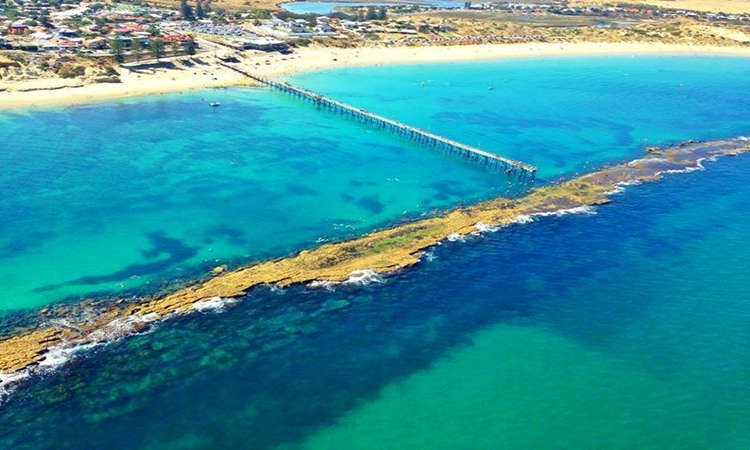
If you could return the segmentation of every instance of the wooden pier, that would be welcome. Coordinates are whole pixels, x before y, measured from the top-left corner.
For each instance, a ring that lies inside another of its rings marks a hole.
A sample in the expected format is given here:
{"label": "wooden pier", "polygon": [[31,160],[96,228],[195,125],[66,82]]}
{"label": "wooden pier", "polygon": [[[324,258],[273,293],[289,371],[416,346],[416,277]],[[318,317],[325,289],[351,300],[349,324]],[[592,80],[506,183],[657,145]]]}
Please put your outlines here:
{"label": "wooden pier", "polygon": [[266,86],[312,102],[317,105],[338,113],[346,115],[428,146],[458,154],[464,157],[492,167],[499,167],[507,173],[524,178],[534,178],[536,171],[536,167],[475,148],[429,132],[425,130],[407,125],[402,123],[347,104],[285,82],[281,82],[254,75],[238,68],[227,64],[226,66]]}

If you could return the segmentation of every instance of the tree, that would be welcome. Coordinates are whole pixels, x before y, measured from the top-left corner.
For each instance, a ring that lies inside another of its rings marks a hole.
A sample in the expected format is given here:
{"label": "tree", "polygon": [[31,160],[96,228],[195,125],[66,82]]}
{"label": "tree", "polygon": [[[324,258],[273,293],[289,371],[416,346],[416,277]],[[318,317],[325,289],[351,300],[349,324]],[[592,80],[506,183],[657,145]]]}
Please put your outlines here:
{"label": "tree", "polygon": [[50,27],[51,26],[49,14],[45,11],[46,12],[42,12],[39,16],[39,21],[42,25],[46,27]]}
{"label": "tree", "polygon": [[255,10],[254,14],[257,19],[270,19],[271,15],[269,11],[267,10]]}
{"label": "tree", "polygon": [[190,55],[194,55],[196,52],[196,45],[194,40],[192,39],[188,39],[183,42],[182,45],[186,53]]}
{"label": "tree", "polygon": [[187,0],[181,0],[180,5],[180,10],[185,20],[192,20],[194,19],[193,12],[192,8],[188,5]]}
{"label": "tree", "polygon": [[122,63],[124,59],[123,56],[123,45],[119,38],[114,38],[110,43],[111,50],[113,55],[114,55],[115,59],[118,63]]}
{"label": "tree", "polygon": [[205,16],[204,10],[202,4],[200,0],[196,0],[195,14],[197,18],[204,18]]}
{"label": "tree", "polygon": [[380,8],[379,9],[377,15],[378,20],[384,20],[388,17],[387,16],[386,8],[382,7]]}
{"label": "tree", "polygon": [[156,38],[150,40],[150,48],[151,52],[157,60],[164,54],[164,40]]}
{"label": "tree", "polygon": [[144,43],[141,39],[137,38],[132,38],[131,41],[131,49],[134,51],[138,52],[143,51],[145,47]]}
{"label": "tree", "polygon": [[368,7],[367,8],[367,12],[365,17],[367,21],[377,19],[377,14],[375,8],[371,6],[370,6]]}

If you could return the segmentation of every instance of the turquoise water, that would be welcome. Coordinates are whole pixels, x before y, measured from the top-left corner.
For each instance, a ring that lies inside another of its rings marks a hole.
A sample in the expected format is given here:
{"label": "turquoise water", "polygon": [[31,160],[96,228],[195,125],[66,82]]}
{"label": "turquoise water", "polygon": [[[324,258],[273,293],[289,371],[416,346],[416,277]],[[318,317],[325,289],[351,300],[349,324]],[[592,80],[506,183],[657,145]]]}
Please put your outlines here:
{"label": "turquoise water", "polygon": [[750,121],[747,93],[750,89],[750,65],[745,58],[718,57],[618,57],[513,59],[490,62],[388,66],[342,69],[294,75],[291,81],[375,112],[473,145],[536,165],[544,177],[590,170],[607,161],[627,159],[640,155],[644,147],[692,139],[716,139],[748,133]]}
{"label": "turquoise water", "polygon": [[382,449],[613,448],[746,449],[750,443],[750,352],[750,296],[747,289],[747,274],[750,192],[746,187],[750,158],[741,157],[712,164],[707,172],[676,175],[660,183],[633,187],[593,215],[552,217],[466,242],[446,244],[435,250],[433,260],[377,285],[333,292],[292,289],[279,294],[259,289],[230,310],[165,322],[152,332],[107,346],[19,390],[0,408],[0,447],[10,449],[114,448],[123,449]]}
{"label": "turquoise water", "polygon": [[[351,121],[318,111],[312,106],[266,90],[238,89],[202,92],[92,106],[0,114],[0,142],[13,143],[0,154],[0,189],[5,193],[0,200],[0,313],[50,303],[69,297],[115,293],[138,288],[155,291],[166,281],[193,277],[223,263],[241,263],[281,256],[326,240],[360,234],[372,228],[432,211],[509,192],[506,178],[449,155],[434,152]],[[223,103],[220,108],[208,108],[206,99]]]}
{"label": "turquoise water", "polygon": [[321,15],[330,14],[340,7],[373,6],[388,6],[411,5],[422,5],[443,8],[462,8],[465,2],[438,0],[418,0],[419,1],[396,2],[398,3],[369,2],[365,1],[359,2],[328,2],[306,1],[298,1],[283,3],[280,6],[284,9],[293,13],[300,14],[317,14]]}
{"label": "turquoise water", "polygon": [[[657,183],[632,186],[592,214],[548,217],[461,242],[440,244],[421,265],[368,287],[344,286],[333,292],[295,288],[275,292],[262,287],[223,311],[182,317],[162,323],[149,332],[84,353],[58,371],[24,384],[0,406],[0,449],[107,449],[382,449],[615,448],[744,449],[750,447],[750,295],[747,289],[750,159],[747,155],[707,164],[708,170],[670,176]],[[362,79],[357,89],[358,103],[381,113],[390,107],[399,119],[428,121],[432,128],[470,143],[475,129],[516,144],[496,145],[524,155],[546,180],[642,153],[637,146],[682,139],[750,134],[748,60],[716,58],[583,59],[569,59],[597,94],[586,97],[584,88],[566,77],[517,91],[516,112],[533,103],[537,112],[535,134],[523,130],[535,126],[531,115],[509,125],[488,115],[497,90],[482,89],[474,125],[457,121],[449,106],[434,98],[452,98],[454,88],[434,89],[434,96],[415,98],[410,108],[397,109],[408,83],[399,81],[398,70]],[[50,114],[60,122],[37,121],[59,132],[103,120],[112,109],[137,117],[154,106],[154,115],[175,128],[177,114],[193,134],[211,125],[201,97],[220,98],[222,119],[214,136],[246,136],[251,149],[274,145],[285,134],[307,137],[270,148],[268,154],[322,140],[318,120],[332,130],[364,139],[414,155],[408,170],[416,172],[443,161],[442,171],[423,176],[424,184],[439,176],[450,180],[438,191],[417,183],[396,190],[393,202],[411,194],[419,202],[460,203],[463,194],[481,196],[508,187],[476,167],[406,144],[313,109],[306,127],[277,124],[276,119],[307,121],[306,106],[258,91],[232,90],[92,107],[87,123],[78,109],[3,116],[5,124]],[[155,216],[185,210],[178,222],[157,221],[164,232],[207,220],[184,199],[171,203],[215,159],[181,157],[182,153],[201,155],[184,144],[160,160],[158,149],[176,130],[165,125],[139,148],[158,161],[145,178],[185,177],[154,192]],[[235,205],[249,195],[242,183],[257,177],[270,184],[276,171],[259,171],[244,159],[231,170],[212,169],[211,174],[249,173],[244,179],[231,178],[219,189],[222,211],[230,210],[232,226],[249,234],[265,224],[266,216],[243,216]],[[362,196],[357,186],[336,177],[391,176],[386,167],[370,172],[372,153],[365,153],[366,170],[315,179],[322,193],[309,200],[338,211]],[[498,80],[527,67],[528,82],[546,77],[559,60],[536,60],[470,65],[462,79]],[[328,233],[327,211],[297,207],[287,211],[290,227],[311,223],[309,234],[295,233],[286,249]],[[67,170],[57,169],[72,158],[59,157],[39,170],[39,186],[63,182]],[[349,71],[304,76],[301,83],[333,92]],[[396,207],[370,221],[375,209],[364,211],[355,233],[377,222],[397,221],[403,211]],[[435,80],[458,66],[404,67],[405,78],[417,70]],[[273,253],[276,229],[268,229],[257,247]],[[629,87],[616,103],[607,86],[622,85],[626,66]],[[131,150],[122,150],[121,165],[144,165]],[[689,95],[666,95],[672,82],[689,86]],[[580,107],[590,103],[608,124],[585,122],[594,111]],[[92,191],[109,193],[117,179],[111,175]],[[466,190],[446,197],[454,178],[466,182]],[[148,208],[139,199],[119,221]],[[365,92],[384,77],[393,87]],[[241,118],[228,114],[234,101],[243,104]],[[371,191],[383,196],[390,185],[382,180]],[[204,248],[185,233],[182,246]],[[329,163],[353,171],[345,157]],[[535,153],[522,150],[532,139],[539,144]],[[286,167],[290,157],[265,156]],[[102,168],[93,149],[87,163]],[[111,124],[98,129],[99,134],[114,132]],[[157,189],[144,182],[130,189]],[[574,151],[583,140],[591,142],[585,150]],[[49,210],[61,214],[67,208],[57,205]],[[109,219],[93,222],[106,230]],[[260,116],[247,116],[255,104]],[[409,214],[425,212],[420,203]],[[151,275],[160,280],[170,269]],[[185,274],[197,270],[185,262]],[[353,145],[352,156],[364,149]]]}

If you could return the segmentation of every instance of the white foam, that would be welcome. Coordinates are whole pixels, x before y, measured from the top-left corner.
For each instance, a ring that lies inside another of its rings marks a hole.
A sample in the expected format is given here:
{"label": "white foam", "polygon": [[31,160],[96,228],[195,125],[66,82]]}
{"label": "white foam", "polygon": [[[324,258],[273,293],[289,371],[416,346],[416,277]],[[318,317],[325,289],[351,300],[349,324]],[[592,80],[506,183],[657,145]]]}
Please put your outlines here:
{"label": "white foam", "polygon": [[480,221],[475,224],[474,227],[476,229],[481,233],[489,232],[493,232],[497,231],[500,227],[487,225]]}
{"label": "white foam", "polygon": [[365,269],[361,270],[356,270],[351,272],[348,279],[343,284],[354,284],[362,286],[375,283],[383,283],[384,279],[381,275],[374,271],[370,269]]}
{"label": "white foam", "polygon": [[76,354],[90,349],[98,345],[97,343],[88,343],[86,344],[71,345],[69,344],[61,344],[53,347],[45,354],[45,358],[38,363],[36,370],[46,372],[51,371],[60,367],[66,363]]}
{"label": "white foam", "polygon": [[155,313],[150,313],[144,315],[138,314],[134,314],[127,317],[114,319],[105,325],[93,331],[86,336],[86,340],[100,343],[104,343],[113,341],[133,334],[143,328],[147,324],[153,323],[162,318],[161,316]]}
{"label": "white foam", "polygon": [[[150,324],[165,318],[155,313],[143,314],[134,314],[125,318],[114,319],[105,325],[87,334],[81,339],[86,341],[80,344],[75,341],[64,341],[47,349],[42,358],[38,363],[27,368],[10,374],[0,372],[0,405],[5,397],[11,393],[13,385],[29,377],[54,371],[65,364],[77,354],[102,345],[106,345],[120,339],[137,333],[146,324]],[[60,319],[57,323],[62,323],[67,321]],[[67,327],[75,329],[76,327],[70,325]]]}
{"label": "white foam", "polygon": [[625,191],[625,188],[619,184],[616,184],[614,188],[612,190],[604,192],[604,195],[608,196],[612,195],[619,194]]}
{"label": "white foam", "polygon": [[519,214],[515,219],[510,222],[510,224],[526,224],[534,222],[534,218],[530,215],[523,214]]}
{"label": "white foam", "polygon": [[457,233],[451,233],[446,237],[448,241],[453,242],[463,242],[466,240],[465,236],[461,235]]}
{"label": "white foam", "polygon": [[[534,222],[536,217],[542,217],[553,216],[557,217],[572,214],[585,214],[592,215],[596,214],[595,208],[591,206],[587,205],[547,212],[541,212],[529,214],[519,214],[516,218],[504,225],[502,227],[506,227],[516,224],[526,224]],[[488,225],[480,221],[473,225],[477,232],[473,235],[489,232],[497,232],[501,227],[496,226]],[[452,233],[447,235],[445,240],[452,242],[466,242],[467,236],[457,233]],[[425,259],[430,260],[430,256],[426,255]],[[436,244],[441,246],[441,241]],[[628,183],[623,183],[624,186]],[[636,183],[630,183],[631,184],[638,184]]]}
{"label": "white foam", "polygon": [[226,306],[236,303],[239,301],[235,298],[215,296],[208,299],[203,300],[193,303],[192,308],[198,312],[219,311],[223,311]]}
{"label": "white foam", "polygon": [[382,275],[379,274],[373,270],[369,269],[363,269],[361,270],[355,270],[351,272],[346,280],[342,282],[336,282],[325,280],[314,280],[306,285],[310,288],[321,288],[330,291],[334,291],[336,286],[340,284],[345,285],[355,285],[362,286],[375,283],[382,283],[385,281]]}
{"label": "white foam", "polygon": [[689,166],[682,169],[673,169],[660,171],[656,172],[656,175],[671,174],[691,173],[692,172],[702,170],[706,170],[702,163],[707,160],[710,161],[715,161],[717,157],[712,157],[700,158],[696,161],[696,165],[692,167]]}
{"label": "white foam", "polygon": [[18,372],[10,373],[0,373],[0,407],[9,394],[11,394],[13,390],[13,386],[19,382],[30,377],[31,375],[29,370],[23,370]]}
{"label": "white foam", "polygon": [[321,288],[330,291],[334,291],[335,287],[338,283],[330,281],[324,280],[315,280],[306,285],[310,288],[317,289]]}
{"label": "white foam", "polygon": [[0,373],[0,406],[10,393],[11,395],[16,384],[33,376],[51,372],[57,369],[68,362],[75,354],[89,349],[102,344],[98,343],[74,344],[63,342],[63,343],[50,347],[41,360],[36,364],[13,373]]}
{"label": "white foam", "polygon": [[270,292],[274,293],[275,294],[284,294],[286,291],[282,288],[275,284],[271,284],[269,285],[268,285]]}
{"label": "white foam", "polygon": [[551,212],[545,212],[535,213],[531,215],[534,217],[546,217],[550,216],[559,217],[571,214],[583,214],[592,215],[596,214],[595,208],[591,206],[585,205],[586,206],[581,206],[553,211]]}
{"label": "white foam", "polygon": [[626,187],[631,186],[642,184],[641,180],[632,180],[620,182],[616,184],[613,190],[605,192],[604,195],[611,195],[618,194],[624,192]]}
{"label": "white foam", "polygon": [[645,157],[647,158],[642,158],[630,161],[625,164],[630,167],[634,167],[640,165],[644,163],[655,162],[661,162],[665,161],[664,158],[658,157]]}

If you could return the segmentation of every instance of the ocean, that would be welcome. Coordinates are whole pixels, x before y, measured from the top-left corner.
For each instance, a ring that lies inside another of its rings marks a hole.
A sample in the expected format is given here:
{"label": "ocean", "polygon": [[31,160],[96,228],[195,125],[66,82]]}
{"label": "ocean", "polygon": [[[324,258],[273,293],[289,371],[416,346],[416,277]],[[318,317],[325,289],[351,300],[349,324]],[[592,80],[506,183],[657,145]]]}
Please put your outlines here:
{"label": "ocean", "polygon": [[[340,286],[333,289],[255,289],[235,305],[160,323],[148,332],[79,354],[59,370],[21,384],[0,407],[0,448],[256,449],[749,448],[750,352],[750,296],[746,287],[750,199],[746,183],[750,158],[743,156],[706,163],[707,170],[669,176],[659,182],[629,187],[592,213],[546,217],[434,248],[421,265],[365,286]],[[3,308],[8,319],[44,305],[102,293],[147,292],[173,280],[195,278],[218,264],[236,265],[275,256],[453,206],[499,195],[522,195],[523,189],[502,176],[272,92],[250,89],[228,89],[70,108],[0,113],[0,142],[14,143],[3,156],[1,215]],[[739,58],[679,57],[579,57],[346,69],[293,76],[292,81],[373,111],[539,167],[539,185],[643,154],[643,146],[750,134],[750,61]],[[206,100],[223,103],[216,111],[206,106]]]}

